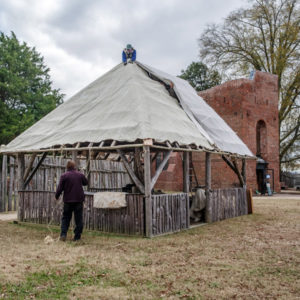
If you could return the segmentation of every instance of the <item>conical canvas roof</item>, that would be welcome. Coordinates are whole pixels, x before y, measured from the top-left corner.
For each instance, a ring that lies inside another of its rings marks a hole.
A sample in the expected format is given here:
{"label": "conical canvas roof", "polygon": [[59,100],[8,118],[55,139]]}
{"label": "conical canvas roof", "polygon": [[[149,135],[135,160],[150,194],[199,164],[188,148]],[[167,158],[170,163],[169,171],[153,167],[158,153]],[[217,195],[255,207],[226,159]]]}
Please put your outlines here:
{"label": "conical canvas roof", "polygon": [[74,144],[80,142],[99,142],[103,140],[110,140],[134,142],[138,139],[152,138],[157,142],[177,142],[181,145],[195,144],[208,149],[213,149],[212,144],[201,125],[192,121],[183,109],[176,98],[171,97],[163,84],[150,78],[145,70],[135,64],[119,65],[89,85],[63,104],[58,107],[11,142],[1,151],[5,152],[28,151],[49,148],[56,145]]}

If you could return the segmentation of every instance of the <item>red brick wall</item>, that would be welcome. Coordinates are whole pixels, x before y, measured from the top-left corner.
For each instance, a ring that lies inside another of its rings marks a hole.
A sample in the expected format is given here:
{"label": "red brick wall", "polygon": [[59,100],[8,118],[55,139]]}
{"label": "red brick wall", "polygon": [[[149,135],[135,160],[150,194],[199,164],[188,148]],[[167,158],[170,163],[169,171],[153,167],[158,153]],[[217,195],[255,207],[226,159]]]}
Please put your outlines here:
{"label": "red brick wall", "polygon": [[[160,189],[168,191],[182,191],[183,187],[183,176],[182,161],[181,156],[177,153],[173,153],[169,159],[167,170],[164,170],[161,174],[154,188],[156,189]],[[156,166],[155,162],[152,165],[152,171],[151,169],[152,177],[155,173]]]}
{"label": "red brick wall", "polygon": [[[265,147],[261,157],[269,163],[268,168],[274,169],[274,175],[275,191],[280,192],[279,175],[279,138],[278,115],[278,91],[277,76],[264,72],[256,71],[255,75],[253,80],[247,79],[240,79],[227,82],[223,84],[201,92],[199,94],[228,124],[239,136],[254,154],[256,155],[257,146],[256,142],[256,129],[257,123],[262,120],[266,125]],[[224,163],[220,157],[214,155],[212,158],[212,187],[228,187],[238,185],[238,181],[237,177],[231,169]],[[162,189],[180,190],[179,187],[182,187],[182,165],[180,157],[176,160],[173,156],[173,162],[180,162],[178,166],[175,166],[173,171],[163,172],[159,179],[158,186]],[[247,166],[246,170],[247,178],[247,186],[255,190],[257,189],[256,168],[256,161],[252,160],[247,160]],[[204,169],[204,155],[193,153],[193,162],[196,168],[197,178],[203,182],[205,174]],[[172,174],[169,172],[174,172],[177,174]]]}

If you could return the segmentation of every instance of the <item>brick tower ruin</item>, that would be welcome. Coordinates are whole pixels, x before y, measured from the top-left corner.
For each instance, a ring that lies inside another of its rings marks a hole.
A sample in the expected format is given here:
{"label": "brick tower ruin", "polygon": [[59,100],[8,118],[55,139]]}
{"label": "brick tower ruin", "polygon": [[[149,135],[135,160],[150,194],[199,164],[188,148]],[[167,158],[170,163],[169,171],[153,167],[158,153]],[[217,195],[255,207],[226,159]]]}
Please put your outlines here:
{"label": "brick tower ruin", "polygon": [[[266,180],[270,182],[272,190],[280,192],[279,171],[279,138],[278,105],[278,76],[263,72],[256,71],[252,79],[239,79],[230,81],[199,93],[199,94],[227,123],[238,135],[249,148],[258,158],[257,160],[247,160],[247,166],[246,170],[247,180],[247,188],[264,193]],[[229,187],[238,186],[239,182],[237,176],[226,164],[219,155],[212,155],[212,188],[217,187]],[[167,169],[162,174],[156,187],[169,190],[179,190],[182,186],[182,171],[179,164],[172,163],[181,159],[179,154],[174,154]],[[205,171],[204,154],[200,153],[192,153],[191,177],[192,185],[203,186],[204,182]]]}

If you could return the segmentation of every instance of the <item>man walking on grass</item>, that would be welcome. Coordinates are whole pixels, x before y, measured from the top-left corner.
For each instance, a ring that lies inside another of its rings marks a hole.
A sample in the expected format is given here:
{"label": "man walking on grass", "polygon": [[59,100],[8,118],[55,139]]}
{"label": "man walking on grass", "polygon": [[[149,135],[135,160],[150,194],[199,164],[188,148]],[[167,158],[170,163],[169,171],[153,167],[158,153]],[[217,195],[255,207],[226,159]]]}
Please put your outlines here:
{"label": "man walking on grass", "polygon": [[88,181],[86,177],[75,169],[75,162],[71,160],[67,162],[67,172],[61,175],[60,181],[55,195],[56,200],[58,200],[63,191],[64,192],[63,197],[64,206],[63,209],[63,214],[61,222],[61,229],[60,240],[65,242],[73,211],[74,213],[75,225],[73,242],[80,240],[83,228],[83,209],[84,195],[83,186],[87,185]]}

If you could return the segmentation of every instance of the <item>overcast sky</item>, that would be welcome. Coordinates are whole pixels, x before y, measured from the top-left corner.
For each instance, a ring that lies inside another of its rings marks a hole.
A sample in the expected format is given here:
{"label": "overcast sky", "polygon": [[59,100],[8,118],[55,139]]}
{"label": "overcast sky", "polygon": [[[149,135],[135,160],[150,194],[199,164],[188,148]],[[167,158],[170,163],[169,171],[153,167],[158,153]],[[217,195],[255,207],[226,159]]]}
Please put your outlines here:
{"label": "overcast sky", "polygon": [[50,74],[55,88],[60,88],[62,92],[66,94],[66,100],[89,83],[97,78],[121,62],[121,52],[127,43],[131,43],[137,50],[137,60],[174,75],[179,75],[181,70],[186,68],[192,61],[196,61],[198,57],[198,47],[197,40],[207,23],[220,22],[232,11],[244,5],[247,0],[129,0],[125,1],[119,0],[0,0],[0,31],[8,34],[13,30],[20,41],[25,41],[31,46],[35,46],[37,50],[45,59],[45,63],[51,70]]}

